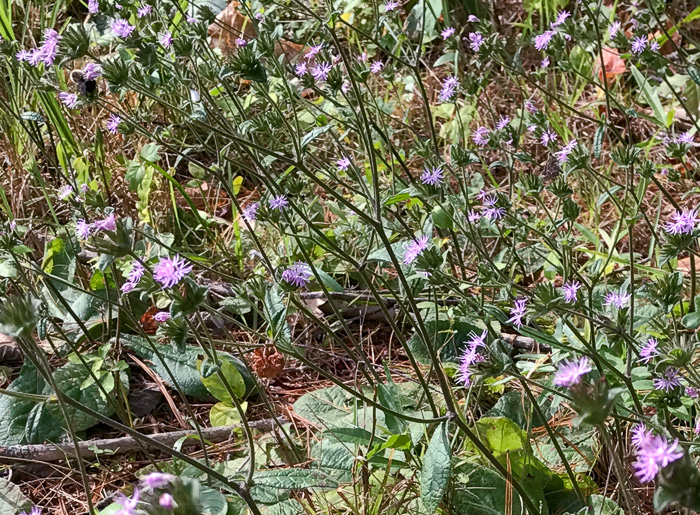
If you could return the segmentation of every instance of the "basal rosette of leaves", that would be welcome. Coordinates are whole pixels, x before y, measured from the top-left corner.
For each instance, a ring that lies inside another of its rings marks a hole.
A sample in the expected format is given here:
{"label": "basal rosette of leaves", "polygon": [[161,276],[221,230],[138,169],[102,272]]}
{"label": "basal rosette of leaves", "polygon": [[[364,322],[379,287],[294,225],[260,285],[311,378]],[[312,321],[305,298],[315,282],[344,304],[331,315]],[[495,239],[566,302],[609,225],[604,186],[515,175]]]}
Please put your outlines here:
{"label": "basal rosette of leaves", "polygon": [[[36,22],[29,14],[47,4],[0,5],[0,49],[6,58],[0,96],[3,158],[16,172],[3,182],[0,248],[0,332],[14,340],[24,365],[8,369],[0,398],[0,445],[77,442],[108,426],[147,445],[144,422],[132,404],[143,376],[167,393],[169,413],[198,440],[195,458],[178,445],[157,449],[171,456],[114,500],[103,514],[348,512],[445,513],[626,513],[670,509],[698,510],[698,328],[697,138],[700,88],[695,41],[700,10],[656,3],[526,3],[506,15],[500,6],[446,2],[251,2],[224,4],[92,0],[75,11],[57,5],[53,16]],[[231,426],[231,455],[212,454],[205,430]],[[76,462],[88,509],[93,512],[93,479],[83,460]],[[270,419],[272,435],[257,434],[257,419]],[[29,508],[12,489],[16,513]]]}

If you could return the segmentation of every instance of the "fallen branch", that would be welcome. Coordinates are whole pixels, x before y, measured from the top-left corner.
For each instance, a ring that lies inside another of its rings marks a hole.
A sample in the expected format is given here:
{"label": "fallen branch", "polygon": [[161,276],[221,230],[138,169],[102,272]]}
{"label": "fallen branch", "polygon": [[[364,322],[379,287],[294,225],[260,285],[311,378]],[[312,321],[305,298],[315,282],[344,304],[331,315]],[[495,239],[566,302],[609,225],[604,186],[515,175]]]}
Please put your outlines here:
{"label": "fallen branch", "polygon": [[[76,457],[74,445],[70,443],[56,444],[22,445],[6,447],[0,447],[0,463],[12,462],[18,460],[24,461],[26,460],[48,462],[64,461]],[[111,455],[138,452],[141,448],[134,438],[130,436],[110,439],[98,439],[79,442],[80,452],[83,458],[92,458],[105,452]],[[195,430],[185,430],[151,435],[144,435],[148,440],[171,447],[181,438],[191,436],[198,437]],[[233,430],[242,428],[242,425],[235,425],[202,429],[202,434],[205,440],[212,443],[218,443],[228,440],[231,436]],[[272,430],[275,424],[275,420],[267,419],[265,420],[249,422],[250,428],[265,432]],[[182,447],[199,444],[198,438],[185,440]],[[154,447],[145,440],[141,442],[144,447],[149,448]],[[281,424],[287,421],[280,419]]]}

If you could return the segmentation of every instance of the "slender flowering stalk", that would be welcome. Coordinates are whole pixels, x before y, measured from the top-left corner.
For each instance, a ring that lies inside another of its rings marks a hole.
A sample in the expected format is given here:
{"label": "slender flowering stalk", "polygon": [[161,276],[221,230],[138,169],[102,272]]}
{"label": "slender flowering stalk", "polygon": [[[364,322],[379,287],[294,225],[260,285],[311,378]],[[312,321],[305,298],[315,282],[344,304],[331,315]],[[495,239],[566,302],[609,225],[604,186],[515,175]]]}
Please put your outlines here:
{"label": "slender flowering stalk", "polygon": [[153,270],[153,276],[154,280],[161,284],[162,289],[174,287],[177,284],[187,275],[192,271],[193,266],[189,264],[177,254],[174,258],[165,257],[161,258],[158,264],[156,264]]}
{"label": "slender flowering stalk", "polygon": [[567,362],[561,365],[558,370],[553,381],[554,385],[569,388],[580,383],[583,377],[591,371],[592,367],[587,357],[583,357],[576,361]]}
{"label": "slender flowering stalk", "polygon": [[308,264],[300,261],[292,265],[282,272],[282,279],[289,284],[298,288],[305,287],[308,285],[312,276],[312,272]]}
{"label": "slender flowering stalk", "polygon": [[421,253],[428,247],[430,239],[429,235],[425,235],[413,240],[413,241],[408,244],[405,250],[403,258],[403,262],[405,265],[409,265],[414,262]]}
{"label": "slender flowering stalk", "polygon": [[472,366],[477,363],[485,361],[482,354],[478,353],[478,348],[484,345],[484,343],[487,333],[485,329],[481,335],[477,335],[472,332],[470,339],[466,342],[467,346],[460,359],[460,364],[459,371],[457,375],[458,381],[465,386],[471,385]]}
{"label": "slender flowering stalk", "polygon": [[505,322],[511,324],[517,328],[519,328],[523,326],[522,320],[526,313],[527,298],[521,298],[515,300],[514,305],[510,310],[511,317]]}

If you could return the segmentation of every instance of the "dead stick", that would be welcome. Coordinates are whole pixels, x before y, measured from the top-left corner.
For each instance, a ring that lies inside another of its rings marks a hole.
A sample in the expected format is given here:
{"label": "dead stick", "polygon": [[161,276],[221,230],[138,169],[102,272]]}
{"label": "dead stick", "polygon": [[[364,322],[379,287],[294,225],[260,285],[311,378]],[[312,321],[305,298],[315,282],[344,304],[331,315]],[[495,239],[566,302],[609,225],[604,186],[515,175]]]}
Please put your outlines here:
{"label": "dead stick", "polygon": [[[62,461],[71,458],[75,458],[75,450],[73,444],[56,444],[22,445],[6,447],[0,447],[0,463],[6,463],[15,460],[28,460],[48,462]],[[110,439],[98,439],[79,442],[80,451],[83,458],[91,458],[103,451],[112,451],[111,454],[123,454],[140,450],[139,446],[132,436]],[[179,431],[149,435],[144,435],[148,439],[161,444],[172,446],[180,439],[187,436],[197,436],[196,431],[192,430]],[[219,427],[202,429],[204,439],[213,443],[218,443],[229,439],[233,430],[242,428],[241,425]],[[270,431],[275,426],[275,422],[271,419],[249,422],[250,427],[264,432]],[[147,448],[152,447],[146,439],[141,443]],[[195,440],[191,440],[192,444],[199,443]],[[184,445],[188,445],[187,440]]]}

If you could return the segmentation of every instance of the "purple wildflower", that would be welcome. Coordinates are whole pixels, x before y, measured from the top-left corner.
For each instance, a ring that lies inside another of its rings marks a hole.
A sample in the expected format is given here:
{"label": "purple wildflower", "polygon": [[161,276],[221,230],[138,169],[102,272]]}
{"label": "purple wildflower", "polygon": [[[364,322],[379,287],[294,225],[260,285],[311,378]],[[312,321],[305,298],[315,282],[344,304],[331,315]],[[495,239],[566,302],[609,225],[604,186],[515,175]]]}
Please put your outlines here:
{"label": "purple wildflower", "polygon": [[645,364],[652,360],[655,357],[659,356],[658,345],[658,340],[652,337],[647,340],[647,341],[640,351],[640,355],[641,359]]}
{"label": "purple wildflower", "polygon": [[683,451],[677,451],[679,444],[678,438],[670,443],[662,436],[649,436],[642,444],[639,448],[637,454],[637,460],[634,464],[635,474],[643,483],[650,482],[656,476],[660,469],[665,467],[669,464],[683,457]]}
{"label": "purple wildflower", "polygon": [[484,207],[492,207],[497,203],[498,199],[499,198],[495,195],[486,193],[486,192],[482,190],[481,195],[481,200]]}
{"label": "purple wildflower", "polygon": [[91,14],[96,14],[99,10],[99,4],[98,0],[88,0],[88,12]]}
{"label": "purple wildflower", "polygon": [[131,270],[129,272],[127,277],[129,282],[136,284],[141,280],[144,274],[145,270],[140,261],[134,260],[132,266]]}
{"label": "purple wildflower", "polygon": [[469,222],[473,223],[481,219],[481,214],[478,212],[473,210],[469,210],[467,214]]}
{"label": "purple wildflower", "polygon": [[68,185],[64,185],[60,190],[58,194],[58,199],[60,200],[64,200],[70,196],[72,194],[73,190],[72,186]]}
{"label": "purple wildflower", "polygon": [[137,515],[136,508],[138,504],[140,496],[139,490],[135,488],[132,498],[129,498],[123,495],[116,500],[117,504],[121,505],[122,509],[117,512],[117,515]]}
{"label": "purple wildflower", "polygon": [[163,493],[159,499],[159,505],[166,510],[171,511],[175,510],[178,506],[174,499],[172,495],[168,493]]}
{"label": "purple wildflower", "polygon": [[289,202],[285,195],[279,195],[272,198],[269,202],[270,208],[282,211],[284,209],[288,206]]}
{"label": "purple wildflower", "polygon": [[560,365],[553,381],[554,385],[569,388],[580,383],[583,376],[591,371],[592,367],[587,357],[583,357],[576,361],[566,362]]}
{"label": "purple wildflower", "polygon": [[58,96],[61,101],[70,109],[75,109],[78,104],[78,95],[76,94],[65,92],[60,92]]}
{"label": "purple wildflower", "polygon": [[556,21],[555,21],[550,24],[550,28],[554,29],[559,26],[563,24],[571,15],[571,13],[567,11],[561,11],[558,15]]}
{"label": "purple wildflower", "polygon": [[131,282],[126,281],[128,282],[123,283],[120,289],[123,293],[128,293],[132,291],[136,286],[136,284]]}
{"label": "purple wildflower", "polygon": [[167,311],[160,311],[154,315],[154,320],[159,323],[162,323],[168,321],[171,317],[170,313]]}
{"label": "purple wildflower", "polygon": [[649,438],[653,437],[652,431],[648,430],[643,423],[638,423],[640,424],[635,425],[631,432],[632,433],[631,440],[632,444],[636,447],[639,448],[645,445]]}
{"label": "purple wildflower", "polygon": [[295,74],[299,77],[301,77],[307,73],[307,63],[305,62],[301,62],[296,65],[295,70]]}
{"label": "purple wildflower", "polygon": [[612,22],[608,29],[608,33],[611,40],[614,39],[621,28],[621,22],[619,21],[615,21],[613,22]]}
{"label": "purple wildflower", "polygon": [[632,52],[638,55],[642,53],[646,47],[647,43],[647,38],[644,36],[640,36],[633,39],[631,47]]}
{"label": "purple wildflower", "polygon": [[102,75],[102,68],[100,64],[94,63],[89,63],[84,66],[82,71],[84,80],[95,80]]}
{"label": "purple wildflower", "polygon": [[341,92],[347,94],[350,89],[350,83],[346,81],[341,85]]}
{"label": "purple wildflower", "polygon": [[685,389],[685,393],[689,398],[693,399],[697,399],[700,394],[696,388],[692,387],[686,387]]}
{"label": "purple wildflower", "polygon": [[398,8],[400,4],[397,0],[387,0],[385,3],[385,8],[386,12],[390,12]]}
{"label": "purple wildflower", "polygon": [[543,58],[540,64],[541,68],[545,68],[549,67],[550,63],[550,59],[547,55],[547,57]]}
{"label": "purple wildflower", "polygon": [[532,100],[526,100],[524,104],[525,109],[529,112],[533,114],[537,112],[537,108]]}
{"label": "purple wildflower", "polygon": [[126,20],[122,19],[118,19],[113,21],[111,28],[115,35],[124,39],[129,37],[135,29],[135,26],[131,25]]}
{"label": "purple wildflower", "polygon": [[496,130],[502,130],[511,122],[510,117],[506,116],[502,116],[499,120],[496,126]]}
{"label": "purple wildflower", "polygon": [[17,61],[29,61],[33,53],[27,50],[21,50],[15,54],[15,57]]}
{"label": "purple wildflower", "polygon": [[312,276],[312,272],[308,264],[299,261],[282,271],[282,279],[289,284],[298,288],[305,287],[307,286]]}
{"label": "purple wildflower", "polygon": [[675,212],[672,216],[673,221],[668,221],[665,228],[666,232],[673,235],[688,234],[693,234],[695,227],[699,220],[696,211],[691,209],[692,210],[686,210],[679,212]]}
{"label": "purple wildflower", "polygon": [[467,19],[467,22],[470,23],[478,22],[480,21],[478,17],[472,14],[470,14]]}
{"label": "purple wildflower", "polygon": [[196,18],[192,16],[188,16],[186,20],[188,24],[189,23],[192,24],[197,22],[197,20]]}
{"label": "purple wildflower", "polygon": [[177,478],[174,475],[165,473],[157,472],[152,472],[144,477],[142,481],[150,490],[162,488],[168,485],[173,482]]}
{"label": "purple wildflower", "polygon": [[470,47],[474,52],[478,52],[480,48],[483,44],[485,40],[482,34],[478,32],[472,32],[468,36],[470,43]]}
{"label": "purple wildflower", "polygon": [[311,73],[314,79],[319,82],[324,82],[328,79],[328,75],[332,68],[331,64],[327,62],[321,62],[316,65],[311,71]]}
{"label": "purple wildflower", "polygon": [[540,140],[541,144],[546,146],[547,145],[556,141],[557,139],[557,135],[553,130],[547,129],[548,130],[544,130],[540,138]]}
{"label": "purple wildflower", "polygon": [[438,99],[442,102],[446,102],[452,99],[455,93],[455,91],[459,86],[459,80],[455,77],[447,77],[444,81]]}
{"label": "purple wildflower", "polygon": [[405,265],[409,265],[414,262],[421,253],[428,247],[430,239],[429,235],[425,235],[411,241],[406,247],[403,258],[403,262]]}
{"label": "purple wildflower", "polygon": [[307,53],[305,55],[305,59],[309,60],[319,53],[322,49],[324,45],[320,44],[319,45],[311,46]]}
{"label": "purple wildflower", "polygon": [[153,8],[151,5],[144,5],[137,10],[137,17],[140,18],[144,17],[148,15],[152,12]]}
{"label": "purple wildflower", "polygon": [[156,264],[153,270],[153,276],[154,280],[161,284],[161,288],[172,288],[184,278],[188,274],[192,271],[193,267],[178,255],[173,258],[165,257],[161,258],[158,264]]}
{"label": "purple wildflower", "polygon": [[446,40],[452,36],[455,32],[455,28],[451,27],[446,27],[441,33],[443,40]]}
{"label": "purple wildflower", "polygon": [[505,218],[506,210],[504,207],[489,207],[483,211],[483,216],[492,221],[501,220],[504,216]]}
{"label": "purple wildflower", "polygon": [[548,30],[543,33],[535,37],[534,45],[537,51],[541,51],[546,49],[556,33],[556,32],[552,30]]}
{"label": "purple wildflower", "polygon": [[443,172],[442,167],[438,166],[431,169],[426,168],[421,175],[421,181],[424,185],[437,186],[443,182]]}
{"label": "purple wildflower", "polygon": [[171,32],[166,30],[166,31],[159,35],[159,42],[164,48],[168,48],[172,45],[173,39]]}
{"label": "purple wildflower", "polygon": [[527,299],[525,298],[515,299],[514,306],[510,309],[510,313],[511,317],[505,322],[511,324],[517,328],[520,328],[522,325],[522,320],[526,313],[526,309]]}
{"label": "purple wildflower", "polygon": [[113,114],[111,114],[106,124],[106,128],[111,134],[116,135],[118,131],[118,128],[122,120],[120,116]]}
{"label": "purple wildflower", "polygon": [[694,431],[695,434],[698,435],[700,434],[700,417],[698,417],[693,431]]}
{"label": "purple wildflower", "polygon": [[383,68],[385,64],[381,61],[379,60],[375,60],[371,63],[370,68],[370,72],[376,74],[380,72]]}
{"label": "purple wildflower", "polygon": [[41,509],[37,506],[33,506],[29,512],[23,512],[19,515],[42,515]]}
{"label": "purple wildflower", "polygon": [[116,218],[114,213],[112,213],[105,218],[105,219],[93,222],[93,229],[97,231],[116,231]]}
{"label": "purple wildflower", "polygon": [[578,281],[570,281],[562,285],[562,290],[564,293],[565,302],[569,303],[573,303],[577,301],[577,294],[578,290],[582,287],[581,283]]}
{"label": "purple wildflower", "polygon": [[681,377],[678,369],[672,367],[668,367],[663,373],[662,377],[658,377],[653,380],[654,388],[668,392],[672,390],[677,387],[681,386]]}
{"label": "purple wildflower", "polygon": [[468,386],[471,384],[471,366],[477,363],[484,361],[484,356],[478,353],[478,347],[483,346],[487,332],[485,329],[481,335],[477,335],[472,333],[471,337],[467,342],[467,346],[463,354],[460,359],[460,365],[458,375],[458,379],[463,385]]}
{"label": "purple wildflower", "polygon": [[350,159],[346,157],[344,157],[337,161],[337,166],[338,170],[343,171],[347,171],[349,168],[351,164]]}
{"label": "purple wildflower", "polygon": [[257,203],[252,203],[247,206],[243,209],[242,214],[243,218],[249,223],[255,221],[257,216],[257,212],[261,204]]}
{"label": "purple wildflower", "polygon": [[238,37],[240,38],[236,38],[235,42],[238,47],[243,47],[247,46],[247,42],[245,39]]}
{"label": "purple wildflower", "polygon": [[690,130],[686,132],[681,134],[677,136],[676,141],[676,143],[681,144],[692,144],[694,141],[694,137]]}
{"label": "purple wildflower", "polygon": [[650,44],[649,46],[650,50],[654,52],[658,52],[660,50],[660,46],[659,42],[655,39],[653,39]]}
{"label": "purple wildflower", "polygon": [[472,139],[474,143],[480,146],[483,146],[489,143],[489,131],[486,127],[482,126],[476,130],[472,136]]}
{"label": "purple wildflower", "polygon": [[605,297],[604,305],[609,306],[613,305],[619,309],[621,309],[626,306],[629,301],[631,297],[631,294],[624,292],[609,292]]}
{"label": "purple wildflower", "polygon": [[47,66],[52,65],[58,53],[58,44],[61,38],[56,30],[52,29],[45,29],[41,46],[33,51],[29,59],[30,64],[37,66],[41,61]]}
{"label": "purple wildflower", "polygon": [[91,226],[83,219],[78,219],[76,223],[76,234],[79,239],[84,240],[88,239],[91,233]]}
{"label": "purple wildflower", "polygon": [[573,139],[567,143],[561,150],[555,152],[555,156],[556,156],[560,164],[567,163],[569,155],[577,145],[577,140]]}

